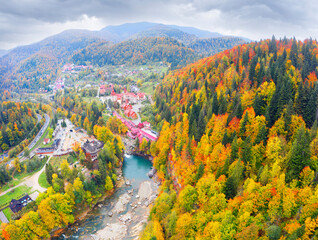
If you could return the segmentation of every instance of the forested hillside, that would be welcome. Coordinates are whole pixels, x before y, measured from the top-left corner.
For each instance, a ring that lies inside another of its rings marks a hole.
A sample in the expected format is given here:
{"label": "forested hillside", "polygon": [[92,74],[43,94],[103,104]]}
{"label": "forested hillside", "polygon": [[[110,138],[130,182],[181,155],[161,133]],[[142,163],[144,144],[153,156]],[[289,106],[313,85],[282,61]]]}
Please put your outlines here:
{"label": "forested hillside", "polygon": [[84,64],[90,63],[95,65],[102,66],[106,64],[114,65],[129,64],[148,64],[152,62],[164,62],[171,63],[172,69],[183,67],[201,58],[246,42],[242,38],[236,37],[232,38],[228,37],[220,37],[220,34],[189,27],[185,27],[152,23],[143,22],[139,23],[132,23],[115,26],[109,26],[98,31],[80,30],[68,30],[33,44],[18,47],[11,50],[6,54],[2,56],[0,50],[0,89],[20,92],[22,90],[31,91],[35,91],[39,88],[45,88],[54,81],[58,73],[59,67],[68,61],[73,61],[77,63]]}
{"label": "forested hillside", "polygon": [[37,43],[25,46],[15,48],[7,54],[0,58],[0,88],[6,88],[12,86],[23,88],[25,88],[29,85],[28,80],[35,86],[43,79],[47,78],[48,72],[53,73],[57,70],[57,63],[61,64],[69,58],[76,50],[84,48],[92,43],[101,40],[98,38],[91,37],[80,33],[72,34],[72,31],[66,31],[64,32],[45,39]]}
{"label": "forested hillside", "polygon": [[31,137],[34,133],[36,134],[37,117],[35,112],[36,106],[32,103],[1,102],[0,107],[0,153],[7,150],[11,147],[15,146],[27,137]]}
{"label": "forested hillside", "polygon": [[186,45],[198,39],[194,34],[190,34],[186,32],[182,31],[178,29],[163,25],[158,25],[151,28],[136,34],[131,37],[132,38],[153,37],[166,37],[175,39],[182,43]]}
{"label": "forested hillside", "polygon": [[304,42],[285,39],[278,41],[274,39],[238,46],[198,62],[168,75],[163,82],[157,87],[155,95],[155,121],[162,126],[159,140],[151,150],[154,160],[154,165],[162,182],[162,190],[151,211],[150,220],[142,235],[141,239],[220,239],[317,239],[318,215],[317,209],[318,203],[317,170],[318,164],[317,107],[318,88],[317,75],[317,63],[318,45],[316,41],[308,40]]}
{"label": "forested hillside", "polygon": [[238,45],[246,43],[247,42],[243,39],[238,37],[217,37],[213,38],[197,39],[189,44],[188,47],[192,49],[196,52],[206,57],[217,53],[227,49],[230,49],[235,46]]}
{"label": "forested hillside", "polygon": [[126,41],[109,47],[109,42],[101,43],[97,43],[79,51],[72,56],[72,61],[78,64],[85,64],[86,61],[101,66],[108,64],[114,65],[127,64],[145,64],[149,62],[158,62],[163,61],[171,63],[173,69],[174,68],[191,63],[199,57],[195,54],[193,50],[186,47],[175,39],[164,37],[150,37],[148,38],[144,38]]}

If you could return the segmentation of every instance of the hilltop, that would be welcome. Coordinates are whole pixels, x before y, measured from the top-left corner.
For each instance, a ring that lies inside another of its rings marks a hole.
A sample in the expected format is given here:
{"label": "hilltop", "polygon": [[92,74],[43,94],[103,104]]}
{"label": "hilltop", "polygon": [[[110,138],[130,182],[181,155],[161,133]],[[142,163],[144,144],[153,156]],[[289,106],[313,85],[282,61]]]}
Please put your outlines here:
{"label": "hilltop", "polygon": [[278,41],[274,39],[238,46],[202,60],[169,74],[156,89],[152,121],[161,127],[160,137],[151,150],[154,160],[154,165],[162,182],[162,192],[151,211],[151,220],[146,227],[141,239],[148,239],[152,237],[171,239],[306,239],[316,238],[316,230],[317,180],[317,118],[318,100],[317,59],[318,43],[310,39],[303,42],[285,38]]}
{"label": "hilltop", "polygon": [[[177,45],[183,48],[181,55],[177,51],[178,55],[175,59],[171,59],[167,62],[172,63],[173,68],[185,65],[198,59],[203,56],[207,56],[212,54],[245,42],[243,38],[222,36],[218,34],[194,28],[159,24],[155,23],[142,22],[140,23],[129,23],[117,26],[109,26],[104,28],[99,31],[79,30],[74,29],[65,31],[61,33],[47,38],[39,42],[29,45],[15,48],[0,57],[0,88],[7,89],[11,87],[28,89],[37,87],[39,81],[44,81],[51,82],[56,75],[59,67],[72,58],[76,58],[76,62],[84,62],[87,58],[84,53],[82,59],[78,53],[88,52],[94,55],[101,55],[106,52],[117,51],[122,51],[122,47],[132,44],[141,46],[146,41],[157,41],[148,39],[155,38],[170,38],[172,49]],[[135,62],[125,56],[117,61],[121,63],[128,63]],[[103,62],[108,63],[108,60],[91,59],[91,63],[99,65]],[[153,57],[146,56],[143,62],[154,61]],[[166,61],[166,56],[163,54],[157,61]],[[149,44],[157,49],[163,46]],[[150,51],[147,47],[141,51],[146,52]],[[169,54],[174,58],[173,54]]]}

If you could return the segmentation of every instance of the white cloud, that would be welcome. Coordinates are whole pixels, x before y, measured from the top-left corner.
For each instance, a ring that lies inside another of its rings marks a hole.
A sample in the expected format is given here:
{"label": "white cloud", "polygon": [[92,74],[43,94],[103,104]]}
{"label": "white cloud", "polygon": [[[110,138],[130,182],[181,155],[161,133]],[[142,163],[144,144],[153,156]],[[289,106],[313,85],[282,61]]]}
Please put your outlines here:
{"label": "white cloud", "polygon": [[278,37],[286,36],[301,39],[309,37],[318,38],[318,6],[314,0],[268,0],[264,1],[246,0],[146,0],[48,0],[11,0],[2,2],[0,6],[0,48],[11,48],[23,44],[34,42],[67,29],[82,29],[97,30],[107,25],[114,25],[129,22],[146,21],[197,27],[202,29],[219,32],[223,34],[242,36],[256,40],[270,38],[274,34]]}

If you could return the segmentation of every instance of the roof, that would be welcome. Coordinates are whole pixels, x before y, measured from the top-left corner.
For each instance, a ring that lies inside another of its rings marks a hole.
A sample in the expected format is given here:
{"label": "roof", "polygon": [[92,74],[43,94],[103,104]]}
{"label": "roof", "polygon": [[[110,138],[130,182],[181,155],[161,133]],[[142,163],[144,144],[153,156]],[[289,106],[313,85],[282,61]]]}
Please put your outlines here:
{"label": "roof", "polygon": [[12,199],[9,205],[9,206],[12,211],[12,212],[16,213],[18,212],[25,206],[30,202],[32,201],[32,200],[28,194],[27,194],[21,198],[17,200],[16,199]]}
{"label": "roof", "polygon": [[93,141],[89,142],[88,139],[83,145],[82,147],[84,151],[88,153],[93,154],[97,153],[104,145],[104,143],[100,141]]}

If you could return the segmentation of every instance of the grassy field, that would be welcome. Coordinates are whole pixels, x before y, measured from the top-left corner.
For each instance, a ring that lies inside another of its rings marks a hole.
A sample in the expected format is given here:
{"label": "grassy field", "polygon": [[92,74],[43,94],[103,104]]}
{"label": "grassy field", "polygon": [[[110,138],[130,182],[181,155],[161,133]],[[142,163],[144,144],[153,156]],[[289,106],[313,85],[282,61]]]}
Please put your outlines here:
{"label": "grassy field", "polygon": [[46,188],[50,187],[50,185],[47,181],[46,177],[46,173],[44,170],[40,175],[38,181],[40,186],[44,188]]}
{"label": "grassy field", "polygon": [[0,208],[1,208],[9,204],[12,199],[17,199],[21,198],[24,194],[28,194],[31,193],[31,187],[28,187],[24,185],[16,188],[6,194],[2,196],[0,196]]}
{"label": "grassy field", "polygon": [[34,174],[34,172],[28,173],[24,173],[26,172],[22,173],[16,176],[14,176],[15,179],[10,181],[8,184],[0,188],[0,193],[7,190],[12,187],[16,186],[17,185],[26,177],[30,176]]}
{"label": "grassy field", "polygon": [[10,208],[7,208],[3,210],[4,215],[6,216],[9,221],[10,221],[11,217],[11,216],[13,213]]}
{"label": "grassy field", "polygon": [[97,98],[95,97],[97,96],[92,96],[94,97],[83,97],[84,102],[86,102],[86,104],[91,104],[94,100],[96,102],[97,106],[101,106],[102,104],[102,102]]}
{"label": "grassy field", "polygon": [[155,83],[151,82],[147,82],[143,83],[140,89],[140,91],[150,95],[153,95],[154,93],[154,89]]}
{"label": "grassy field", "polygon": [[[8,182],[7,184],[0,188],[0,193],[9,189],[10,188],[15,186],[22,182],[24,179],[25,178],[31,176],[40,170],[44,166],[45,162],[46,161],[43,161],[41,167],[39,169],[29,173],[28,172],[24,172],[17,175],[14,175],[14,179]],[[1,205],[1,201],[0,203]]]}

